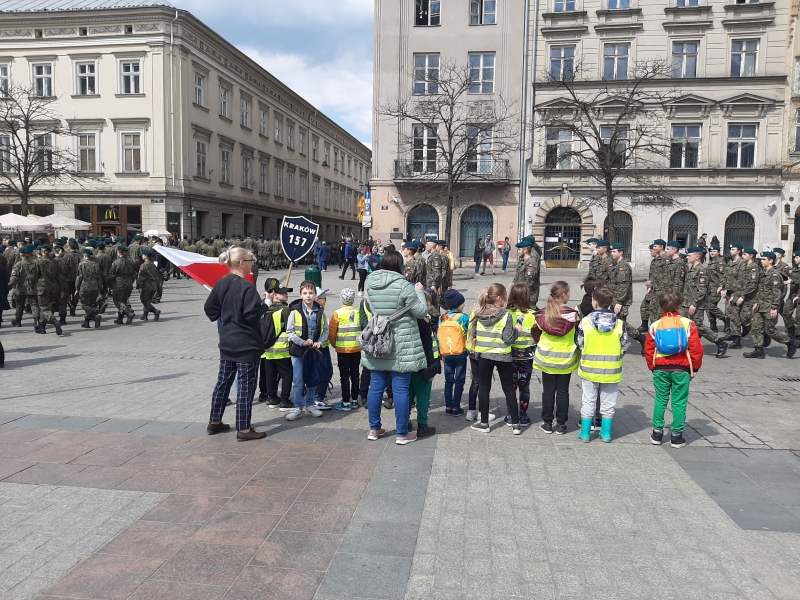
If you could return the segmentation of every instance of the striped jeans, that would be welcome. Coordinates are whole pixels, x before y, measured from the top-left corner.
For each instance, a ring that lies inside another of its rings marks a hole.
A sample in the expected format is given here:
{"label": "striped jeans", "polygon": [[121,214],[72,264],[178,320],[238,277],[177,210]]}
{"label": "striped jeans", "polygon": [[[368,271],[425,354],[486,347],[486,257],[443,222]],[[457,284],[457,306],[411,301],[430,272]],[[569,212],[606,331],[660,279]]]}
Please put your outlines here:
{"label": "striped jeans", "polygon": [[232,361],[220,360],[218,378],[212,394],[212,405],[210,417],[210,422],[217,422],[221,421],[234,379],[238,376],[238,383],[236,409],[236,430],[243,430],[250,429],[252,409],[252,404],[257,386],[258,361],[251,363],[237,363]]}

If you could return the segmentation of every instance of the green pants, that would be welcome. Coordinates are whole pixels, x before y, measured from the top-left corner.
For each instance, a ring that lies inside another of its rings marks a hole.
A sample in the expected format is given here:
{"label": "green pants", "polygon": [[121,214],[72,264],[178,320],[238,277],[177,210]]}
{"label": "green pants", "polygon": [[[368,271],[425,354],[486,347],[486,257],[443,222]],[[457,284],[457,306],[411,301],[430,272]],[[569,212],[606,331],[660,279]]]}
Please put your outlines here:
{"label": "green pants", "polygon": [[654,430],[659,431],[663,429],[665,424],[664,416],[667,406],[671,401],[673,417],[671,427],[671,431],[673,435],[681,434],[684,429],[690,382],[691,378],[689,372],[679,371],[670,371],[654,370],[653,375],[653,380],[655,391],[655,398],[652,423]]}
{"label": "green pants", "polygon": [[650,308],[652,294],[646,294],[643,299],[640,305],[640,318],[642,323],[649,320],[651,312],[651,306]]}
{"label": "green pants", "polygon": [[416,399],[417,415],[417,420],[418,424],[427,424],[432,387],[432,382],[425,378],[421,372],[412,373],[409,389],[409,407]]}

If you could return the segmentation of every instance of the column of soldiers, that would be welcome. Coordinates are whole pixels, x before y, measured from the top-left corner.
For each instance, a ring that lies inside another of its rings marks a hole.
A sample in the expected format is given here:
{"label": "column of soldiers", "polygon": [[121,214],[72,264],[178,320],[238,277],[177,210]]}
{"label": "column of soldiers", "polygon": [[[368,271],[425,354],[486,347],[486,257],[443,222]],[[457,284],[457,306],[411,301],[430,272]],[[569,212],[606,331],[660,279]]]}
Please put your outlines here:
{"label": "column of soldiers", "polygon": [[404,276],[411,284],[422,283],[430,293],[432,301],[431,324],[434,328],[438,325],[438,319],[441,312],[443,295],[452,285],[452,275],[448,257],[445,250],[446,240],[428,240],[424,245],[417,241],[412,241],[405,244],[403,250],[406,261],[404,268]]}

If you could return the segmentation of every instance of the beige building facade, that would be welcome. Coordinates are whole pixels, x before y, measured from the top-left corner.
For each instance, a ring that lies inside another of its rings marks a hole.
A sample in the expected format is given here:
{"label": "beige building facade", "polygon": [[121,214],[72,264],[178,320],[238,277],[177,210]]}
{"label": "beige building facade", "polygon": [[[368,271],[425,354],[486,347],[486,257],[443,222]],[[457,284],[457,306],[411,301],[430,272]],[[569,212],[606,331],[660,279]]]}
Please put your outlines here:
{"label": "beige building facade", "polygon": [[[53,101],[53,108],[73,134],[52,143],[69,145],[77,157],[82,183],[65,189],[65,202],[33,201],[33,213],[61,212],[92,223],[92,232],[120,235],[151,229],[167,230],[177,236],[277,235],[284,215],[303,215],[320,224],[320,237],[334,241],[342,235],[361,234],[357,205],[370,177],[371,150],[188,12],[151,4],[147,7],[4,13],[0,21],[0,84],[28,83]],[[11,210],[8,198],[0,210]]]}

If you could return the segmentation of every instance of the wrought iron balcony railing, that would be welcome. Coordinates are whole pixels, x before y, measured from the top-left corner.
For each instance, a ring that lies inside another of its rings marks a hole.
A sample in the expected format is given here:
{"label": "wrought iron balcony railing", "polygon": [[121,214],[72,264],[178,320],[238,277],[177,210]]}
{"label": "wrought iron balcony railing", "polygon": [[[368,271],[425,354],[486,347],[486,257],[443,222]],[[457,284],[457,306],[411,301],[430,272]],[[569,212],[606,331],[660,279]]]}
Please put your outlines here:
{"label": "wrought iron balcony railing", "polygon": [[[447,167],[444,163],[432,160],[394,160],[394,180],[416,180],[420,181],[446,179],[447,175]],[[457,174],[460,180],[495,182],[513,179],[513,175],[508,160],[496,159],[478,159],[466,162],[466,172]]]}

